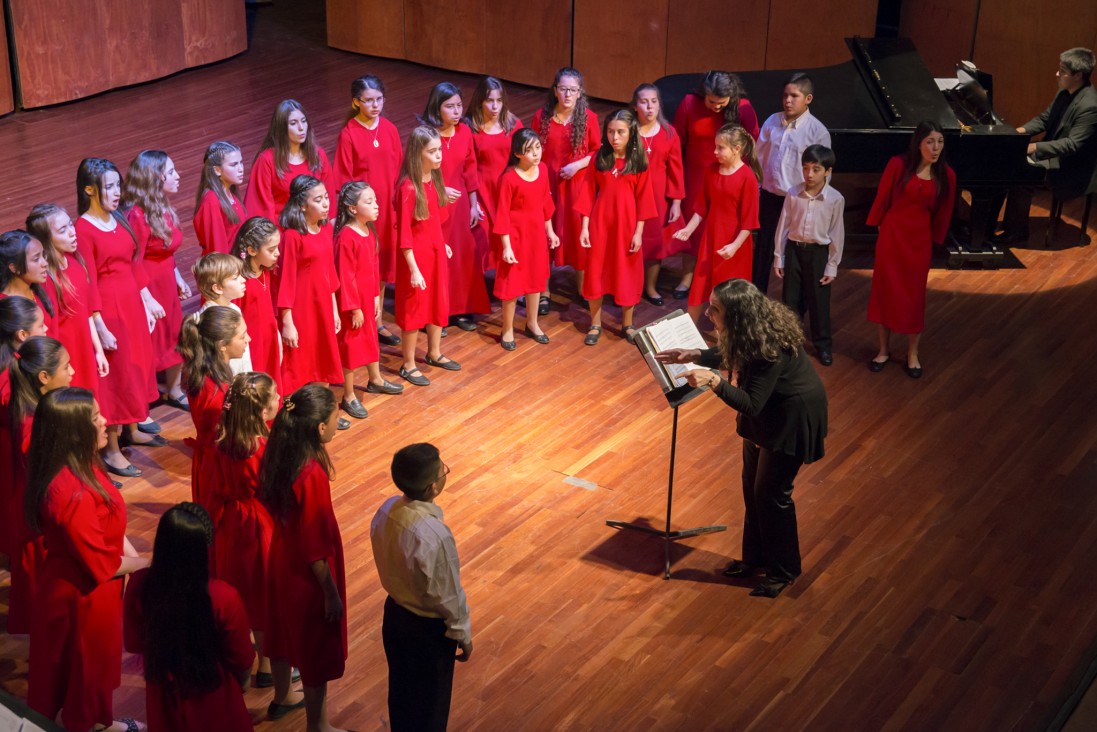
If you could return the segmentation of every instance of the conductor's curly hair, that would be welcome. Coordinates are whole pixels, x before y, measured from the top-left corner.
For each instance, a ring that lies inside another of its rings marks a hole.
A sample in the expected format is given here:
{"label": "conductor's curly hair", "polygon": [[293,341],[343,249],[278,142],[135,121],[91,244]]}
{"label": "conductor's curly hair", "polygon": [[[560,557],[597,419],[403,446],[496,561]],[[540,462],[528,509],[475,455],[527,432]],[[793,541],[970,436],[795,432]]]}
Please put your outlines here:
{"label": "conductor's curly hair", "polygon": [[730,370],[736,370],[751,362],[760,360],[775,362],[779,359],[782,351],[794,354],[804,339],[801,320],[793,311],[782,303],[767,297],[748,280],[734,279],[723,282],[714,288],[713,295],[723,306],[723,328],[720,333],[718,343],[725,367]]}

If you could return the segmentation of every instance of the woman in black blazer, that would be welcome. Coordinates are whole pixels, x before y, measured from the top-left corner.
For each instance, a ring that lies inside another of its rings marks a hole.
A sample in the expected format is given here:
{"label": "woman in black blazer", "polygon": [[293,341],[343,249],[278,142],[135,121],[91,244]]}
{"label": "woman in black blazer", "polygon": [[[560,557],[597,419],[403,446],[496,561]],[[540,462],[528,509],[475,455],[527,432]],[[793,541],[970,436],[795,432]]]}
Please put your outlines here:
{"label": "woman in black blazer", "polygon": [[801,573],[795,506],[792,498],[793,482],[801,466],[823,457],[827,426],[827,402],[825,390],[802,346],[803,336],[800,319],[784,305],[766,297],[748,281],[736,278],[716,286],[709,301],[708,314],[718,334],[718,346],[707,349],[672,349],[656,355],[662,363],[692,363],[727,370],[737,385],[709,370],[692,370],[686,376],[691,386],[706,386],[738,413],[737,432],[743,439],[743,490],[745,506],[742,560],[733,560],[723,572],[729,577],[749,577],[763,568],[768,576],[750,594],[774,598]]}

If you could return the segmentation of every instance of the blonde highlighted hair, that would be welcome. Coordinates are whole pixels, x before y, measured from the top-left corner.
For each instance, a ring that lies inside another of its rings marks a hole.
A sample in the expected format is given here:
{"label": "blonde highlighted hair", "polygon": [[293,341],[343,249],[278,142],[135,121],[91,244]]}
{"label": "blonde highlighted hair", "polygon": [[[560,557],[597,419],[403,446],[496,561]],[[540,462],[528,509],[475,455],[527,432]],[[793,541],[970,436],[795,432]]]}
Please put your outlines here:
{"label": "blonde highlighted hair", "polygon": [[159,150],[146,150],[139,153],[131,163],[124,184],[120,208],[125,212],[137,207],[142,209],[148,226],[152,234],[167,244],[172,240],[172,230],[167,220],[174,226],[179,227],[179,216],[171,205],[163,188],[167,164],[170,159],[166,152]]}
{"label": "blonde highlighted hair", "polygon": [[192,269],[199,291],[205,300],[215,301],[220,296],[212,289],[216,285],[222,285],[226,281],[236,276],[244,274],[244,264],[239,258],[223,253],[210,253],[200,258],[195,264]]}

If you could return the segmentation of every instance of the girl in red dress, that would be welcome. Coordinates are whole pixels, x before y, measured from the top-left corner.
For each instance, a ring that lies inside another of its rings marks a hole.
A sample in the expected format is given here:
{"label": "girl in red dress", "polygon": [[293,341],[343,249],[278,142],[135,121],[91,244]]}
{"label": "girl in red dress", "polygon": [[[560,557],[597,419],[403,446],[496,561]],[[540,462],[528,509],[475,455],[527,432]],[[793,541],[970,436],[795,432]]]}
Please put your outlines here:
{"label": "girl in red dress", "polygon": [[685,195],[681,143],[674,129],[663,116],[659,91],[654,84],[640,84],[633,93],[632,107],[636,114],[640,136],[649,164],[648,171],[657,212],[656,218],[646,222],[642,247],[645,264],[645,283],[644,298],[657,307],[665,303],[657,288],[662,259],[673,253],[669,243],[673,241],[672,234],[681,224],[681,202]]}
{"label": "girl in red dress", "polygon": [[268,567],[267,624],[264,640],[275,674],[275,699],[268,708],[268,716],[276,720],[296,706],[287,701],[290,664],[299,668],[304,691],[308,730],[333,730],[328,722],[325,703],[327,682],[342,677],[347,656],[346,590],[342,541],[331,499],[330,480],[335,472],[325,447],[335,434],[339,417],[336,402],[331,392],[320,384],[307,384],[289,396],[276,416],[260,469],[260,497],[275,522]]}
{"label": "girl in red dress", "polygon": [[299,175],[308,174],[330,185],[332,180],[331,168],[325,152],[315,141],[313,130],[302,107],[297,101],[290,99],[280,103],[272,116],[267,134],[253,163],[245,199],[245,209],[252,215],[258,215],[277,221],[290,197],[290,183]]}
{"label": "girl in red dress", "polygon": [[342,321],[338,340],[344,378],[344,388],[341,408],[355,418],[364,419],[368,412],[355,395],[355,369],[366,366],[368,375],[367,392],[394,394],[403,392],[403,386],[391,383],[382,378],[379,367],[379,346],[377,330],[373,327],[375,314],[382,308],[378,285],[377,235],[374,223],[378,217],[378,202],[373,190],[366,182],[347,182],[340,191],[335,228],[336,262],[340,283],[339,300]]}
{"label": "girl in red dress", "polygon": [[[399,174],[402,150],[399,132],[394,124],[381,116],[384,106],[384,85],[377,76],[365,75],[351,82],[351,108],[346,122],[338,137],[333,173],[335,190],[340,190],[345,183],[352,181],[365,181],[375,190],[379,212],[375,227],[380,245],[379,258],[380,275],[379,294],[384,297],[385,283],[395,282],[396,251],[393,203],[396,181]],[[380,342],[391,346],[400,345],[400,338],[389,331],[382,321],[382,315],[379,311],[376,321]]]}
{"label": "girl in red dress", "polygon": [[190,412],[196,431],[192,461],[192,501],[210,509],[209,493],[215,480],[216,462],[213,458],[214,443],[227,388],[233,378],[228,360],[241,357],[250,340],[245,322],[239,312],[229,307],[214,305],[199,314],[185,318],[179,337],[178,349],[184,360],[183,383],[190,400]]}
{"label": "girl in red dress", "polygon": [[59,717],[66,730],[83,730],[105,727],[122,730],[137,728],[132,720],[113,721],[112,692],[121,685],[123,576],[148,566],[148,561],[138,557],[126,535],[126,505],[104,470],[97,454],[107,443],[106,419],[88,390],[69,387],[48,392],[37,405],[29,452],[25,517],[33,530],[42,534],[47,554],[38,577],[31,630],[28,695],[28,706],[51,720]]}
{"label": "girl in red dress", "polygon": [[758,227],[759,184],[762,172],[754,148],[754,139],[740,126],[728,125],[720,129],[715,138],[715,160],[706,171],[704,182],[691,206],[692,214],[688,224],[674,235],[679,241],[687,241],[704,220],[705,224],[688,298],[688,311],[696,323],[716,284],[732,279],[750,279],[752,264],[752,230]]}
{"label": "girl in red dress", "polygon": [[171,158],[161,150],[145,150],[131,162],[122,197],[121,208],[137,238],[139,250],[147,280],[147,290],[165,313],[157,322],[151,335],[154,371],[163,372],[166,391],[165,403],[186,410],[186,398],[180,383],[182,360],[175,349],[182,320],[181,300],[190,298],[191,291],[176,265],[174,254],[182,244],[183,236],[178,217],[169,200],[169,195],[178,191],[180,177]]}
{"label": "girl in red dress", "polygon": [[546,344],[550,341],[538,324],[540,291],[549,274],[549,249],[555,249],[561,244],[553,228],[552,220],[554,209],[547,168],[541,161],[542,147],[539,136],[531,128],[516,130],[512,138],[508,167],[501,178],[494,218],[494,234],[500,238],[494,293],[502,302],[503,315],[501,345],[507,351],[517,348],[513,332],[517,298],[525,294],[527,307],[526,334],[538,343]]}
{"label": "girl in red dress", "polygon": [[247,219],[241,226],[234,241],[231,254],[242,261],[245,280],[245,295],[236,302],[246,322],[250,338],[249,349],[253,369],[267,374],[276,381],[281,372],[282,346],[271,290],[271,272],[277,264],[280,254],[279,246],[281,235],[276,225],[268,219],[259,216]]}
{"label": "girl in red dress", "polygon": [[45,256],[43,243],[25,231],[14,230],[0,234],[0,297],[11,296],[19,296],[35,301],[42,310],[45,325],[48,329],[52,324],[55,308],[45,289],[45,284],[48,280],[48,261]]}
{"label": "girl in red dress", "polygon": [[230,141],[216,141],[209,146],[204,154],[202,171],[197,192],[193,223],[196,235],[203,255],[215,252],[228,253],[238,230],[245,217],[245,210],[240,199],[239,188],[244,182],[244,167],[241,149]]}
{"label": "girl in red dress", "polygon": [[[711,166],[715,135],[725,125],[740,125],[756,140],[760,129],[756,112],[746,98],[741,81],[737,75],[722,71],[711,70],[705,74],[697,91],[686,95],[675,112],[674,125],[684,149],[685,194],[683,216],[687,222],[693,215],[693,202],[697,200],[705,179],[705,171]],[[684,299],[688,296],[700,239],[698,235],[688,240],[689,246],[680,245],[683,253],[683,275],[673,294],[676,299]]]}
{"label": "girl in red dress", "polygon": [[136,423],[148,420],[150,403],[159,398],[153,371],[154,356],[150,334],[164,310],[147,289],[148,279],[135,235],[127,220],[117,211],[121,197],[121,176],[112,162],[98,158],[86,158],[80,164],[77,175],[78,206],[77,237],[88,256],[89,270],[94,267],[95,275],[92,280],[97,289],[101,317],[95,320],[100,341],[107,356],[110,372],[100,379],[99,402],[108,423],[108,444],[103,456],[107,471],[125,477],[138,477],[143,474],[121,452],[123,437],[126,444],[162,446],[168,443],[157,434],[146,434],[136,428]]}
{"label": "girl in red dress", "polygon": [[[583,77],[579,71],[570,67],[563,67],[557,71],[543,107],[534,114],[529,126],[539,134],[544,150],[543,160],[548,170],[555,205],[554,228],[562,243],[555,251],[554,264],[572,266],[576,270],[577,290],[582,291],[583,270],[579,261],[586,258],[580,251],[579,235],[581,228],[581,217],[575,208],[576,201],[585,185],[586,169],[591,161],[591,154],[599,148],[599,123],[596,114],[590,109],[583,87]],[[538,309],[541,316],[548,313],[550,292],[547,281]]]}
{"label": "girl in red dress", "polygon": [[443,234],[443,224],[449,213],[448,199],[440,170],[442,162],[442,142],[439,134],[433,127],[419,126],[410,134],[397,188],[396,205],[397,242],[401,255],[397,261],[395,319],[403,334],[402,346],[403,358],[400,376],[416,386],[429,386],[430,380],[421,373],[414,360],[419,329],[425,329],[427,336],[426,364],[449,370],[460,370],[460,364],[440,353],[441,334],[450,312],[448,262],[453,253]]}
{"label": "girl in red dress", "polygon": [[94,282],[95,268],[89,268],[77,247],[76,228],[67,211],[55,204],[39,204],[33,207],[26,220],[27,230],[43,244],[49,268],[49,279],[46,286],[50,301],[56,305],[52,334],[65,345],[72,361],[75,372],[72,385],[90,390],[95,395],[98,391],[100,378],[109,372],[109,365],[101,344],[95,322],[96,318],[101,319],[97,287]]}
{"label": "girl in red dress", "polygon": [[642,242],[645,221],[655,218],[656,208],[650,185],[647,156],[641,144],[635,115],[626,108],[614,112],[606,118],[602,145],[596,156],[594,170],[588,171],[586,189],[575,204],[582,218],[580,239],[586,258],[582,294],[589,302],[592,319],[584,344],[594,346],[600,338],[603,296],[609,292],[622,309],[622,334],[631,344],[634,336],[633,315],[644,286]]}
{"label": "girl in red dress", "polygon": [[480,250],[471,229],[479,224],[482,214],[478,196],[479,182],[472,130],[462,122],[463,106],[459,89],[448,81],[436,85],[431,91],[424,112],[418,119],[420,124],[434,128],[440,135],[442,155],[441,172],[451,210],[448,218],[443,224],[443,236],[451,252],[448,265],[450,314],[459,328],[468,331],[477,329],[471,314],[491,312],[484,276],[486,251]]}
{"label": "girl in red dress", "polygon": [[208,549],[213,539],[213,525],[207,512],[195,503],[180,503],[167,510],[159,521],[154,544],[152,565],[133,574],[124,597],[124,638],[126,650],[143,656],[148,732],[191,732],[195,730],[215,730],[226,732],[249,732],[254,728],[243,697],[254,656],[248,632],[248,617],[238,592],[228,583],[210,577]]}
{"label": "girl in red dress", "polygon": [[891,331],[907,334],[906,373],[912,378],[921,378],[922,372],[918,351],[920,337],[924,329],[926,293],[933,244],[942,244],[948,231],[954,205],[956,186],[955,174],[945,160],[943,135],[939,126],[931,121],[923,121],[917,126],[906,154],[892,157],[884,172],[867,223],[879,227],[867,320],[877,324],[879,351],[869,364],[870,371],[879,372],[890,358],[889,339]]}

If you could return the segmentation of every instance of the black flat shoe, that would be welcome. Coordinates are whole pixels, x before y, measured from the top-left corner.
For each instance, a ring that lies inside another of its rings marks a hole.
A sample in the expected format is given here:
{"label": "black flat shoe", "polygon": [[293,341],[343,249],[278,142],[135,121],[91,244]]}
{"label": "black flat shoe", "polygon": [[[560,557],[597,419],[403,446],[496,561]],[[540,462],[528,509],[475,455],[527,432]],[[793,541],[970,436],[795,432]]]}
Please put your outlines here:
{"label": "black flat shoe", "polygon": [[538,307],[537,311],[539,316],[549,315],[550,307],[551,302],[549,298],[542,295],[539,301]]}
{"label": "black flat shoe", "polygon": [[478,328],[476,324],[471,318],[458,318],[452,323],[462,330],[468,332],[474,331]]}
{"label": "black flat shoe", "polygon": [[792,583],[791,580],[783,580],[768,578],[763,581],[750,592],[750,596],[765,597],[771,599],[778,597],[784,590],[788,586]]}
{"label": "black flat shoe", "polygon": [[877,373],[882,371],[890,359],[890,354],[887,360],[883,361],[876,361],[875,358],[868,362],[868,369],[872,372]]}
{"label": "black flat shoe", "polygon": [[364,419],[368,416],[368,412],[361,402],[356,399],[349,402],[345,400],[340,402],[340,408],[352,417],[356,419]]}
{"label": "black flat shoe", "polygon": [[755,567],[737,559],[731,561],[722,571],[723,575],[728,577],[737,578],[748,577],[753,575],[755,571]]}
{"label": "black flat shoe", "polygon": [[500,344],[503,349],[507,351],[512,351],[516,350],[517,346],[516,341],[512,340],[505,340],[501,339]]}
{"label": "black flat shoe", "polygon": [[127,431],[123,430],[119,437],[119,445],[122,447],[161,447],[166,446],[170,443],[165,438],[158,434],[152,434],[151,439],[146,442],[135,442]]}
{"label": "black flat shoe", "polygon": [[343,417],[339,417],[337,424],[337,428],[339,431],[348,430],[351,426],[351,422]]}
{"label": "black flat shoe", "polygon": [[[424,357],[424,362],[428,365],[450,371],[457,371],[461,370],[461,365],[453,359],[448,359],[444,362],[434,359],[428,354]],[[446,357],[444,355],[440,354],[441,359]]]}
{"label": "black flat shoe", "polygon": [[588,330],[586,337],[584,339],[584,344],[588,346],[593,346],[597,344],[600,338],[603,328],[600,326],[591,326]]}
{"label": "black flat shoe", "polygon": [[539,334],[535,334],[527,327],[525,331],[526,336],[530,338],[539,344],[548,344],[550,341],[549,337],[543,333]]}
{"label": "black flat shoe", "polygon": [[425,377],[418,368],[415,368],[410,371],[402,367],[399,372],[399,375],[406,380],[416,386],[427,386],[431,383],[429,378]]}
{"label": "black flat shoe", "polygon": [[628,343],[635,344],[635,339],[637,330],[634,326],[628,326],[624,328],[622,333]]}
{"label": "black flat shoe", "polygon": [[904,367],[905,372],[910,378],[914,379],[918,379],[922,377],[923,371],[922,367],[912,367],[908,365]]}
{"label": "black flat shoe", "polygon": [[302,709],[305,705],[305,700],[303,699],[295,704],[279,704],[275,702],[271,702],[268,707],[267,712],[268,718],[272,721],[276,721],[284,717],[291,712],[297,709]]}
{"label": "black flat shoe", "polygon": [[404,389],[403,385],[396,384],[384,379],[382,385],[378,386],[369,381],[366,387],[366,393],[372,393],[385,394],[390,395],[402,393]]}
{"label": "black flat shoe", "polygon": [[820,351],[818,354],[818,358],[820,362],[823,366],[831,366],[833,362],[832,352],[828,351]]}
{"label": "black flat shoe", "polygon": [[441,330],[441,334],[439,335],[444,338],[448,336],[448,328],[444,326]]}
{"label": "black flat shoe", "polygon": [[673,299],[680,300],[688,298],[689,292],[689,288],[685,289],[680,289],[676,288],[673,292]]}
{"label": "black flat shoe", "polygon": [[120,469],[113,466],[108,463],[105,463],[108,472],[121,477],[132,478],[140,477],[143,475],[142,471],[135,466],[131,464],[128,467]]}
{"label": "black flat shoe", "polygon": [[384,328],[378,329],[378,338],[379,342],[385,345],[392,346],[400,345],[402,341],[400,337],[390,332],[386,333]]}
{"label": "black flat shoe", "polygon": [[123,486],[122,482],[114,481],[112,478],[111,482],[116,489],[121,489]]}
{"label": "black flat shoe", "polygon": [[162,430],[161,426],[156,421],[151,421],[147,423],[137,423],[137,429],[141,432],[147,434],[160,434]]}
{"label": "black flat shoe", "polygon": [[656,306],[663,306],[665,303],[664,298],[660,295],[650,296],[645,293],[643,295],[643,299]]}

